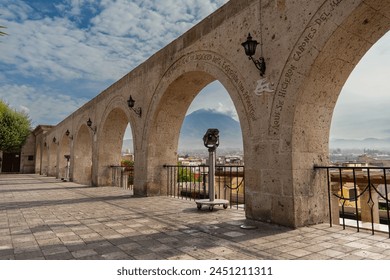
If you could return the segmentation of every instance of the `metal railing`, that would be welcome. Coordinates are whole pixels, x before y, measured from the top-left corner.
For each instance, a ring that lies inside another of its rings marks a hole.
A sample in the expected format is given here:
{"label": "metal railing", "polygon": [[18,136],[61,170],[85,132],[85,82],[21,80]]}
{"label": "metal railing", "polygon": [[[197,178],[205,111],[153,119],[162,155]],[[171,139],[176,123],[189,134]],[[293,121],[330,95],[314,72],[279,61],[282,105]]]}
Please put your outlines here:
{"label": "metal railing", "polygon": [[375,231],[387,231],[390,239],[390,206],[388,185],[390,181],[390,167],[356,167],[334,166],[315,166],[314,169],[322,169],[326,170],[330,225],[342,223],[344,230],[346,226],[356,226],[358,232],[361,228],[370,229],[373,235]]}
{"label": "metal railing", "polygon": [[118,187],[123,188],[129,190],[133,195],[134,191],[133,187],[134,175],[134,168],[132,167],[117,166],[111,165],[113,166],[110,166],[112,174],[112,185]]}
{"label": "metal railing", "polygon": [[[189,166],[175,165],[164,165],[167,171],[167,195],[170,196],[188,200],[205,199],[209,198],[208,176],[209,172],[209,167],[205,165]],[[244,209],[245,203],[245,190],[244,169],[244,165],[216,165],[215,180],[214,189],[215,187],[215,198],[228,200],[230,208]]]}

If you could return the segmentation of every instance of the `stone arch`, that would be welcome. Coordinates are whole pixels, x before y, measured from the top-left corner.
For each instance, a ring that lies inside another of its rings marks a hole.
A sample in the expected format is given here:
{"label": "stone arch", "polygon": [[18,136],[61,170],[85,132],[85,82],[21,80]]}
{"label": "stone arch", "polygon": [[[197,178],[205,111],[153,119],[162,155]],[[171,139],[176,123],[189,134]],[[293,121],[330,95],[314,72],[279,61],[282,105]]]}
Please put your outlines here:
{"label": "stone arch", "polygon": [[92,182],[92,144],[93,138],[92,134],[90,130],[86,124],[82,124],[79,128],[75,136],[74,143],[74,149],[73,158],[71,161],[72,165],[71,167],[72,173],[71,178],[72,176],[73,181],[81,184],[90,185]]}
{"label": "stone arch", "polygon": [[112,181],[112,170],[110,166],[116,166],[120,165],[121,159],[121,152],[124,134],[129,121],[129,117],[127,103],[121,96],[111,101],[104,113],[98,133],[98,162],[97,179],[96,181],[98,185],[111,185]]}
{"label": "stone arch", "polygon": [[67,172],[68,161],[65,155],[69,155],[70,157],[71,151],[71,145],[72,139],[64,133],[59,143],[59,153],[58,166],[59,164],[58,170],[59,174],[58,175],[59,178],[67,178]]}
{"label": "stone arch", "polygon": [[[293,227],[327,221],[328,210],[326,202],[327,192],[324,182],[313,169],[313,165],[324,165],[329,164],[329,134],[333,111],[342,88],[357,63],[372,45],[382,37],[390,28],[390,19],[384,15],[390,13],[390,6],[385,10],[377,11],[381,1],[373,1],[369,4],[362,2],[357,6],[336,26],[329,17],[326,22],[321,22],[321,15],[332,17],[336,10],[328,11],[325,9],[338,9],[331,6],[329,1],[323,5],[308,24],[291,53],[290,57],[281,76],[273,106],[269,129],[270,136],[278,138],[281,146],[286,150],[291,158],[285,160],[290,163],[288,170],[284,170],[292,180],[293,209],[301,213],[290,220]],[[303,43],[311,31],[314,37],[321,32],[323,38],[308,42],[303,49]]]}
{"label": "stone arch", "polygon": [[217,80],[224,86],[235,105],[242,129],[244,145],[244,156],[245,154],[245,149],[251,149],[251,140],[253,127],[251,121],[256,120],[257,116],[253,109],[253,105],[246,96],[248,92],[244,87],[243,79],[232,63],[226,59],[215,53],[207,51],[202,51],[188,54],[182,57],[171,66],[165,74],[160,83],[154,95],[152,104],[148,111],[153,113],[147,115],[148,126],[145,130],[146,135],[144,136],[147,154],[144,158],[147,168],[145,173],[147,177],[143,185],[143,193],[149,195],[161,195],[166,193],[166,190],[162,188],[166,175],[162,165],[167,164],[177,164],[177,152],[180,130],[186,113],[191,103],[195,97],[202,89],[213,81]]}

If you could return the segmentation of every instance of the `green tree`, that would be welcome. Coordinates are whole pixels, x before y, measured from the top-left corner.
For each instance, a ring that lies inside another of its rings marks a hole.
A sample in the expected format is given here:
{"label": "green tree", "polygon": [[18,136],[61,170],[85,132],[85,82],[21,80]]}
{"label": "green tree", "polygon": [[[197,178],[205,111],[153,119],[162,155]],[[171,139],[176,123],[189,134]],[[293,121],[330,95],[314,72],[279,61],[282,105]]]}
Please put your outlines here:
{"label": "green tree", "polygon": [[[0,36],[8,35],[8,34],[0,30]],[[0,29],[3,29],[7,27],[1,26],[0,25]]]}
{"label": "green tree", "polygon": [[26,113],[14,111],[7,104],[0,100],[0,150],[8,152],[18,152],[21,148],[25,142],[31,130],[31,121]]}
{"label": "green tree", "polygon": [[179,164],[178,171],[178,182],[200,182],[200,178],[198,176],[196,179],[194,171],[192,168],[193,167],[185,166],[181,166],[180,162]]}

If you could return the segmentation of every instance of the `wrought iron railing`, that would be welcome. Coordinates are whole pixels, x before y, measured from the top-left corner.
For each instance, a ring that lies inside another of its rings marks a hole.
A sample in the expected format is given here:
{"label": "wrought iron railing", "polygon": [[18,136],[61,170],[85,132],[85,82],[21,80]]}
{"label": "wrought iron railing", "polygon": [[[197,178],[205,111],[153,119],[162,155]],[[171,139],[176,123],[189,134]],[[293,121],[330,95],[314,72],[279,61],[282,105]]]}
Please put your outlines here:
{"label": "wrought iron railing", "polygon": [[[170,196],[188,200],[205,199],[209,198],[209,190],[208,181],[209,167],[205,165],[187,166],[179,165],[164,165],[167,171],[167,195]],[[217,165],[215,175],[215,198],[225,199],[229,201],[229,208],[244,209],[245,203],[245,190],[244,169],[244,165]]]}
{"label": "wrought iron railing", "polygon": [[371,230],[373,235],[375,231],[388,231],[390,239],[390,203],[389,198],[390,196],[388,188],[390,181],[390,167],[364,167],[356,166],[352,167],[338,166],[315,166],[315,169],[322,169],[326,170],[327,185],[328,191],[329,217],[331,227],[333,223],[342,224],[345,230],[346,225],[352,226],[356,226],[358,232],[362,228],[367,228]]}
{"label": "wrought iron railing", "polygon": [[129,190],[133,195],[134,191],[133,187],[134,175],[134,168],[132,167],[117,166],[111,165],[113,166],[110,166],[112,174],[111,176],[112,180],[111,184],[114,186],[122,188]]}

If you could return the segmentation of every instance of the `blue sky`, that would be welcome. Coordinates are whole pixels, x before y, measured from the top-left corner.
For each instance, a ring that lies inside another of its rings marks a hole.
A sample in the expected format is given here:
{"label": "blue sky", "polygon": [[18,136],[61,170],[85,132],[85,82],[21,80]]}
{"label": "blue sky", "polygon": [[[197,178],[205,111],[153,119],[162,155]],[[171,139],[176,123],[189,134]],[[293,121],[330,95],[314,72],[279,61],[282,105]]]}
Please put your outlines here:
{"label": "blue sky", "polygon": [[[44,124],[56,124],[148,58],[228,1],[226,0],[97,0],[32,0],[28,1],[12,0],[0,0],[0,24],[7,27],[6,31],[9,35],[0,38],[0,97],[15,109],[27,111],[33,121],[33,125]],[[387,80],[390,72],[390,32],[371,49],[363,60],[363,66],[358,66],[345,86],[336,107],[330,137],[341,138],[390,137],[389,121],[390,117],[390,86]],[[235,116],[234,108],[230,99],[226,98],[226,91],[217,83],[213,83],[199,94],[208,98],[195,98],[189,112],[202,108],[212,108]],[[365,116],[359,121],[355,121],[358,116]]]}

